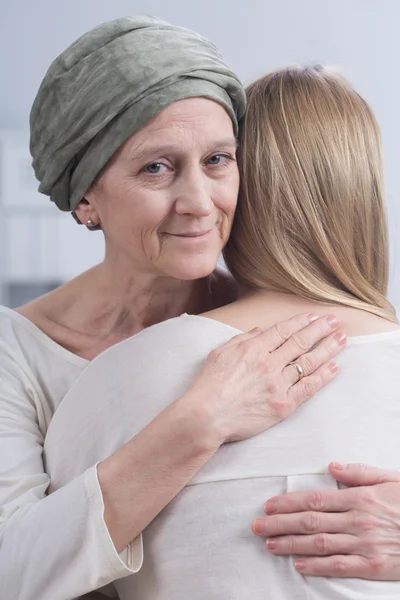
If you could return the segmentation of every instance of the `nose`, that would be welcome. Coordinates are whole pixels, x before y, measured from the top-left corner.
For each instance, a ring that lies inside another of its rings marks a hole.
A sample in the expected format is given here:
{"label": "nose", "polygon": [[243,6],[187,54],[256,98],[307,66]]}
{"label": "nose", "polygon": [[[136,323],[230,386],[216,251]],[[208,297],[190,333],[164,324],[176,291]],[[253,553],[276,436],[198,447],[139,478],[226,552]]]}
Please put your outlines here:
{"label": "nose", "polygon": [[214,209],[214,205],[211,194],[210,183],[206,175],[202,172],[201,168],[195,169],[195,168],[183,175],[179,181],[175,203],[175,209],[178,214],[183,215],[190,215],[199,218],[209,216]]}

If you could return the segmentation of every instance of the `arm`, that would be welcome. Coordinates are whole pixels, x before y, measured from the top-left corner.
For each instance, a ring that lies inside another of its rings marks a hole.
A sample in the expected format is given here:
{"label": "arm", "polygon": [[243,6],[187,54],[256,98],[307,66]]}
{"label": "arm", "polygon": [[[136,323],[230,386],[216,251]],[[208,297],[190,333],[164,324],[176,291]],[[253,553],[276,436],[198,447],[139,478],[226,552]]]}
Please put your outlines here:
{"label": "arm", "polygon": [[[99,464],[98,473],[105,506],[105,520],[117,551],[121,551],[131,540],[135,539],[154,518],[176,495],[219,448],[223,440],[209,427],[210,422],[202,410],[190,405],[187,397],[183,397],[178,401],[172,404],[141,432],[108,459]],[[126,476],[134,473],[134,477]]]}
{"label": "arm", "polygon": [[253,525],[253,530],[257,535],[268,536],[267,549],[276,555],[301,555],[294,563],[298,571],[305,575],[328,577],[359,578],[373,580],[400,581],[400,472],[386,470],[359,464],[341,465],[333,462],[329,466],[330,474],[341,483],[351,487],[341,490],[324,490],[308,492],[296,492],[269,499],[265,506],[267,517],[257,519],[258,523]]}
{"label": "arm", "polygon": [[94,467],[49,497],[45,494],[50,480],[44,470],[41,453],[43,438],[36,419],[39,407],[35,404],[33,386],[29,396],[22,394],[22,389],[14,389],[2,379],[0,383],[0,598],[55,600],[77,597],[116,578],[130,574],[139,568],[134,562],[131,569],[119,556],[109,536],[103,517],[103,505]]}
{"label": "arm", "polygon": [[[332,379],[336,373],[326,363],[340,350],[328,321],[321,319],[313,324],[303,315],[265,333],[255,332],[241,335],[211,353],[192,385],[185,394],[166,409],[139,434],[98,466],[90,469],[50,495],[45,496],[49,480],[42,462],[42,436],[38,426],[35,404],[27,385],[25,394],[0,380],[0,502],[1,510],[0,537],[0,597],[22,600],[64,600],[82,595],[138,570],[141,565],[141,553],[128,555],[127,564],[118,555],[175,496],[224,441],[244,439],[271,427],[290,414],[298,405]],[[288,363],[322,339],[325,343],[308,353],[303,381],[296,383],[296,371]]]}

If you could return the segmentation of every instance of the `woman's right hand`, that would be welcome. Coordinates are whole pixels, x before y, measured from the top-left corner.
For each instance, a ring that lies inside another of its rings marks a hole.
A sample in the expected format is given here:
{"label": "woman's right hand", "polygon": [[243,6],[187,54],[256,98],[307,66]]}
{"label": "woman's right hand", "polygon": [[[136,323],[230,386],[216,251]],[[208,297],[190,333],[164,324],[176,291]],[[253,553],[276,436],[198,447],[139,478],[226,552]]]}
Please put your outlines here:
{"label": "woman's right hand", "polygon": [[[301,404],[330,382],[337,374],[337,365],[330,360],[342,350],[346,342],[346,336],[338,331],[338,322],[332,314],[318,319],[315,315],[302,314],[278,324],[264,332],[258,329],[236,336],[222,346],[212,351],[188,391],[197,405],[202,398],[202,407],[206,409],[221,443],[243,440],[263,432],[288,417]],[[298,371],[292,361],[301,366],[304,376],[300,381]]]}

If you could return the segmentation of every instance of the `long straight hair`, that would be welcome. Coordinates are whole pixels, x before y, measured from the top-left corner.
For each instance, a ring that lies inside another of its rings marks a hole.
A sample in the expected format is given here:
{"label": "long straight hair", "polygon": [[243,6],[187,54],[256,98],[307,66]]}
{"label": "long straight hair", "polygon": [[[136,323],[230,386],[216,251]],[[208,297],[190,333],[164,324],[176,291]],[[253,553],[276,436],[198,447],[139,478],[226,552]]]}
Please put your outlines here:
{"label": "long straight hair", "polygon": [[344,78],[320,66],[308,68],[286,68],[261,78],[247,88],[248,109],[241,125],[238,159],[241,172],[241,186],[237,210],[230,239],[224,251],[225,262],[238,282],[247,287],[284,292],[325,303],[339,304],[364,310],[396,323],[395,311],[386,297],[388,281],[388,241],[383,189],[383,174],[381,145],[379,128],[370,108]]}

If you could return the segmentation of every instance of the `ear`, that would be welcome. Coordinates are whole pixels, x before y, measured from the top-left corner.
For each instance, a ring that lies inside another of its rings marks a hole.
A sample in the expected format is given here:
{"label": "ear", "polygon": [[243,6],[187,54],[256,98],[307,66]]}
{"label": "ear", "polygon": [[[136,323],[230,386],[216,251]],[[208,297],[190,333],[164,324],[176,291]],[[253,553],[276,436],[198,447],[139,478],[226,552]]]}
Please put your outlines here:
{"label": "ear", "polygon": [[[100,220],[96,211],[91,202],[87,198],[83,198],[79,203],[74,211],[77,218],[82,224],[86,225],[89,219],[92,223],[91,227],[100,225]],[[86,195],[90,195],[89,191]]]}

